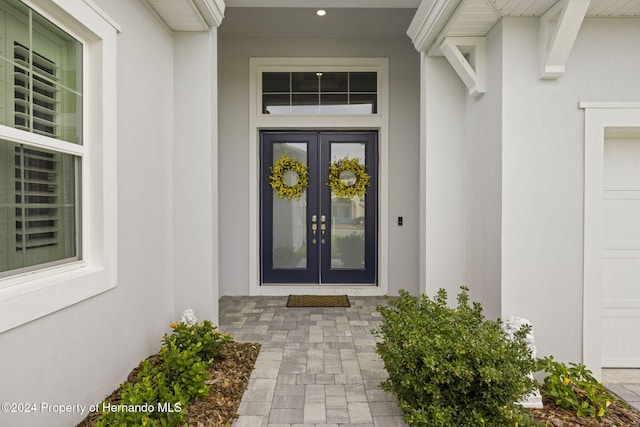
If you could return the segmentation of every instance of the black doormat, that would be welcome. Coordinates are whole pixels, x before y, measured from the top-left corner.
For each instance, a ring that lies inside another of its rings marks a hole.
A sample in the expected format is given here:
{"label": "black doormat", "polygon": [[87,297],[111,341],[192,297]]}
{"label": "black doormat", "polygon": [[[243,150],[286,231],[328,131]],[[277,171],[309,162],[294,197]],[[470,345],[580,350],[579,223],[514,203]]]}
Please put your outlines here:
{"label": "black doormat", "polygon": [[345,295],[328,296],[308,295],[290,295],[287,302],[287,307],[350,307],[349,298]]}

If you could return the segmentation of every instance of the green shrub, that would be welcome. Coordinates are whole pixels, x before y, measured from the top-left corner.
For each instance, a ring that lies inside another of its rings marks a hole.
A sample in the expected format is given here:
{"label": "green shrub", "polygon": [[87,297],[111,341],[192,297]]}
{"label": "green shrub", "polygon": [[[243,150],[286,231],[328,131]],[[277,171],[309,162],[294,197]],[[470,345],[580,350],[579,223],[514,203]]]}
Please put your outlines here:
{"label": "green shrub", "polygon": [[207,368],[213,361],[213,359],[232,338],[230,334],[223,335],[208,320],[193,326],[175,322],[171,324],[173,331],[171,335],[163,337],[159,356],[156,362],[145,360],[141,362],[141,369],[137,376],[137,381],[123,384],[121,388],[120,401],[101,404],[101,413],[96,422],[96,427],[135,427],[139,426],[152,427],[176,427],[184,421],[186,404],[209,393],[209,387],[205,383],[210,377]]}
{"label": "green shrub", "polygon": [[160,351],[160,371],[170,384],[179,389],[181,394],[189,401],[207,394],[209,389],[204,382],[210,378],[206,367],[211,364],[212,358],[205,362],[199,355],[200,343],[190,348],[184,349],[180,349],[175,343],[173,338],[169,338]]}
{"label": "green shrub", "polygon": [[382,389],[396,394],[406,422],[414,426],[443,427],[517,426],[534,425],[525,411],[515,403],[532,390],[535,382],[526,375],[535,370],[535,362],[524,340],[528,327],[518,331],[513,341],[507,338],[499,321],[488,321],[483,317],[481,304],[475,303],[469,306],[468,288],[462,286],[456,309],[447,307],[447,294],[442,288],[433,300],[424,295],[417,298],[402,290],[398,299],[390,299],[390,306],[377,308],[384,319],[376,334],[385,341],[377,348],[390,377],[381,384]]}
{"label": "green shrub", "polygon": [[178,349],[184,350],[189,349],[196,350],[197,354],[205,361],[213,358],[221,351],[225,344],[232,341],[231,334],[222,334],[208,319],[195,325],[188,325],[182,322],[174,322],[170,325],[173,331],[170,336],[165,335],[163,338],[163,346],[167,346],[170,339]]}
{"label": "green shrub", "polygon": [[131,383],[126,383],[121,386],[121,394],[120,401],[111,404],[106,402],[101,405],[101,413],[96,422],[96,427],[105,427],[116,426],[120,427],[147,426],[151,427],[160,426],[178,426],[183,420],[185,415],[182,410],[185,404],[189,399],[182,394],[179,386],[172,387],[160,365],[155,365],[144,359],[141,363],[142,368],[137,378],[137,382]]}
{"label": "green shrub", "polygon": [[549,374],[545,377],[541,392],[554,399],[556,405],[576,411],[577,415],[581,417],[603,417],[611,403],[615,401],[615,397],[605,391],[604,386],[593,377],[592,372],[583,364],[572,363],[568,365],[553,360],[552,355],[538,360],[538,369]]}

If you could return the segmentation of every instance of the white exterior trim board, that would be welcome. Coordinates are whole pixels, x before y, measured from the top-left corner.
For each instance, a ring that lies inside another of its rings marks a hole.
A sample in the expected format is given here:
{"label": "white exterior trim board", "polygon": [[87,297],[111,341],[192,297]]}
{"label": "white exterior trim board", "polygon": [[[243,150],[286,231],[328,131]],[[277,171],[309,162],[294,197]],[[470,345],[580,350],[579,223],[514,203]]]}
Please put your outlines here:
{"label": "white exterior trim board", "polygon": [[[249,184],[249,294],[274,296],[301,293],[309,293],[331,295],[347,293],[353,295],[383,295],[388,293],[389,237],[388,189],[389,174],[388,170],[389,148],[389,113],[388,87],[389,75],[387,58],[274,58],[250,58],[249,89],[249,160],[248,164]],[[268,129],[323,130],[353,130],[362,129],[378,131],[378,155],[379,159],[378,198],[378,285],[341,285],[329,284],[315,285],[311,284],[278,286],[272,284],[261,286],[260,277],[259,188],[259,131]],[[261,83],[259,79],[260,72],[266,69],[288,71],[304,70],[321,71],[325,70],[358,71],[369,69],[378,71],[378,92],[379,96],[378,115],[315,116],[273,116],[261,114]]]}
{"label": "white exterior trim board", "polygon": [[640,135],[640,103],[622,103],[582,102],[578,105],[585,110],[585,141],[584,224],[583,305],[583,361],[593,372],[597,378],[601,378],[602,362],[601,342],[602,338],[601,321],[603,305],[601,288],[602,284],[602,268],[601,264],[603,240],[603,178],[604,144],[610,130],[625,129]]}

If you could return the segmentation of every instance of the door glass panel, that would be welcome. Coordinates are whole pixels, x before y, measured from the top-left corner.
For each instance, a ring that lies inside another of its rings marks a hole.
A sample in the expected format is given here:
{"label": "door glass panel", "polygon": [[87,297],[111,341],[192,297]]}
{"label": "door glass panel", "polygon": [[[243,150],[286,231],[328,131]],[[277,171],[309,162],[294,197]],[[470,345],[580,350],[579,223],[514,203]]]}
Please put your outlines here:
{"label": "door glass panel", "polygon": [[[355,195],[351,198],[338,197],[333,191],[331,197],[331,249],[331,269],[365,269],[365,201],[366,195],[361,196]],[[351,159],[358,158],[361,164],[365,165],[365,143],[331,143],[331,162],[347,158]],[[348,184],[355,183],[355,177],[353,173],[346,171],[341,174],[341,180]]]}
{"label": "door glass panel", "polygon": [[[273,243],[272,252],[274,269],[303,269],[307,267],[307,244],[306,240],[307,206],[307,191],[303,192],[300,198],[285,199],[272,190],[273,204]],[[273,148],[273,154],[274,164],[283,154],[307,165],[307,143],[274,143]],[[298,178],[296,172],[286,172],[285,180],[289,186],[295,185]]]}

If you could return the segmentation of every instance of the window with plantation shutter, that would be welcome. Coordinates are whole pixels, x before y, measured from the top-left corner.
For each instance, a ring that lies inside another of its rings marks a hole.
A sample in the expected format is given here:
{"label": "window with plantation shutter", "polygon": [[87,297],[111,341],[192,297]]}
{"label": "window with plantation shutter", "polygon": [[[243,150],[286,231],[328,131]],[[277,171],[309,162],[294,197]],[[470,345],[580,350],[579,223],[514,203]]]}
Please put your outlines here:
{"label": "window with plantation shutter", "polygon": [[[14,41],[14,61],[22,67],[16,67],[14,77],[14,113],[15,127],[21,129],[56,138],[57,113],[56,108],[57,101],[55,84],[57,72],[57,67],[55,63],[40,55],[36,52],[32,52],[26,47]],[[31,75],[28,70],[33,68],[39,73]]]}
{"label": "window with plantation shutter", "polygon": [[17,139],[14,132],[0,133],[0,276],[79,259],[78,191],[79,166],[83,152],[81,145],[81,45],[73,38],[17,0],[5,0],[0,7],[0,124],[23,132]]}
{"label": "window with plantation shutter", "polygon": [[30,149],[23,146],[16,146],[14,150],[15,180],[15,244],[18,257],[23,259],[22,264],[38,264],[55,259],[72,257],[75,252],[75,242],[73,230],[75,229],[75,204],[73,174],[73,159],[60,154]]}

